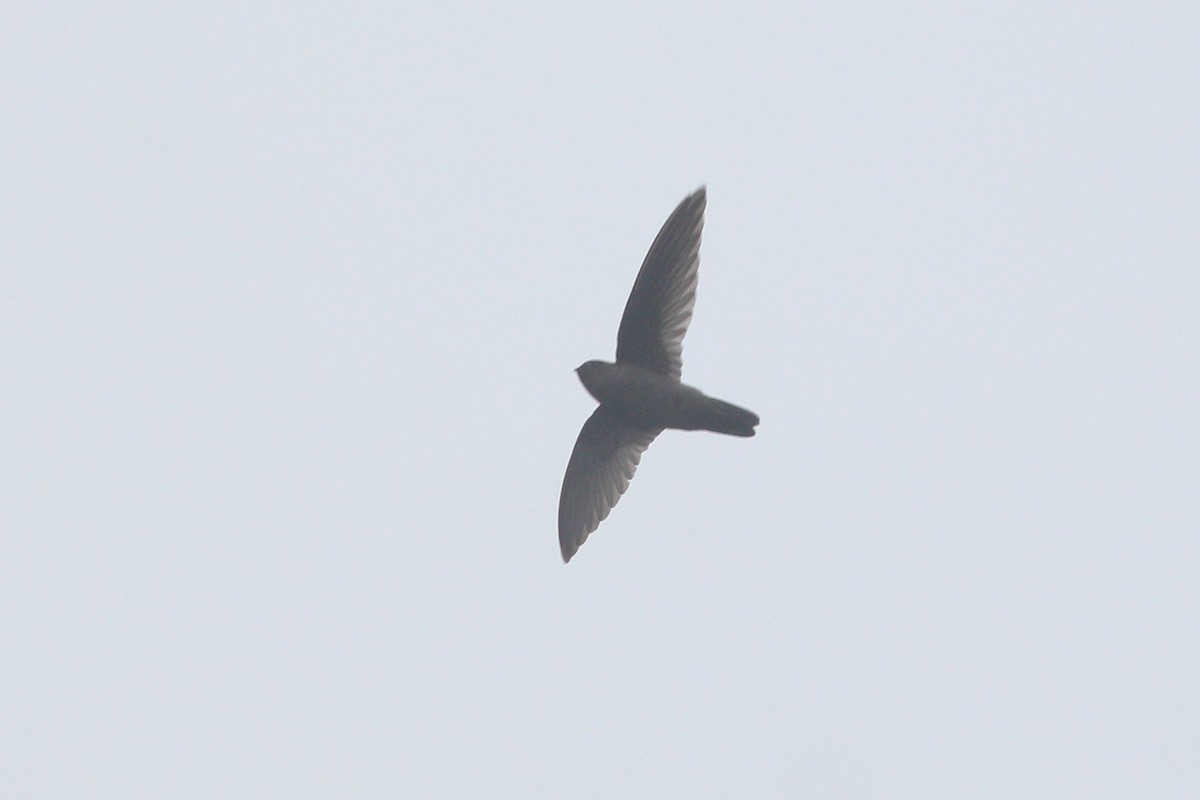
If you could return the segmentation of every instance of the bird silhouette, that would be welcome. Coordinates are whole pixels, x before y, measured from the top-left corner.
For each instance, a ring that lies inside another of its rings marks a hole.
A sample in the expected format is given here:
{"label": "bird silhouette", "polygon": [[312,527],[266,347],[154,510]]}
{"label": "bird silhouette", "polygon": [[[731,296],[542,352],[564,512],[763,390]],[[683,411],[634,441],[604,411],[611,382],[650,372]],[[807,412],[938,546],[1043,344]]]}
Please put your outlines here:
{"label": "bird silhouette", "polygon": [[698,280],[699,250],[706,206],[706,187],[701,187],[678,204],[651,245],[627,301],[618,332],[615,364],[592,359],[575,370],[584,386],[600,404],[581,429],[570,458],[561,489],[558,518],[560,548],[564,562],[568,562],[616,504],[631,481],[643,453],[664,429],[705,430],[743,437],[754,436],[759,417],[748,410],[708,396],[681,381],[682,341],[692,317]]}

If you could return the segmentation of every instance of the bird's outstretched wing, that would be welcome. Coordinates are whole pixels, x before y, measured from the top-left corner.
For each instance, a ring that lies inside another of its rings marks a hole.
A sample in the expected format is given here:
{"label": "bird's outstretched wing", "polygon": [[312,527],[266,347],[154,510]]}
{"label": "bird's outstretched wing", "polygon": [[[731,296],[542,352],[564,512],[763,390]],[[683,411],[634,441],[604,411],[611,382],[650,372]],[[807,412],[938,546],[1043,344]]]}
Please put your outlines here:
{"label": "bird's outstretched wing", "polygon": [[616,362],[634,365],[654,371],[676,380],[680,379],[682,341],[692,317],[698,280],[699,250],[706,203],[706,188],[701,187],[682,201],[667,220],[647,253],[627,302],[619,329]]}
{"label": "bird's outstretched wing", "polygon": [[593,413],[582,427],[568,464],[561,491],[558,517],[560,546],[564,562],[569,561],[588,536],[610,512],[629,485],[641,456],[661,430],[634,428],[602,404]]}

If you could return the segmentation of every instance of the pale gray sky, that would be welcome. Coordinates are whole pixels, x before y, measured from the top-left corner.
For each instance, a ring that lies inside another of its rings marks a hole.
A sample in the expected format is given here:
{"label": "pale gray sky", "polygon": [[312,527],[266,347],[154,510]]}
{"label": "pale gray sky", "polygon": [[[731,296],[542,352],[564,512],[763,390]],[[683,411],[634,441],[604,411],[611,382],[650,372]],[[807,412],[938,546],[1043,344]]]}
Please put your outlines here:
{"label": "pale gray sky", "polygon": [[[0,10],[0,375],[0,525],[0,797],[451,797],[1194,798],[1200,794],[1200,13],[1190,4],[1004,4],[989,11],[936,4],[511,6],[462,5],[412,12],[395,5],[17,4]],[[696,316],[684,347],[684,379],[763,416],[756,439],[666,432],[647,453],[629,493],[568,567],[561,564],[555,530],[558,488],[577,431],[594,405],[571,371],[586,358],[611,358],[620,313],[645,250],[677,201],[704,182],[710,190]]]}

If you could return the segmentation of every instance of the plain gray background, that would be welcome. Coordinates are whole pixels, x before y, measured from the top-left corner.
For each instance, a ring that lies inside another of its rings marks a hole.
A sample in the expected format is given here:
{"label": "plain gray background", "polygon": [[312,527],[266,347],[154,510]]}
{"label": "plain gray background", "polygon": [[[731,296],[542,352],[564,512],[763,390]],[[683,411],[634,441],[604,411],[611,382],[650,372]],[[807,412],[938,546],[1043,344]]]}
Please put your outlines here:
{"label": "plain gray background", "polygon": [[[2,347],[0,794],[6,797],[480,797],[1193,798],[1200,795],[1200,275],[1200,15],[1192,4],[761,4],[458,5],[406,11],[403,4],[8,4],[0,14]],[[586,358],[611,358],[621,309],[647,247],[677,201],[703,182],[710,191],[696,316],[684,348],[684,380],[763,416],[755,440],[668,432],[648,451],[629,493],[568,567],[559,560],[555,523],[559,483],[577,431],[594,405],[571,371]]]}

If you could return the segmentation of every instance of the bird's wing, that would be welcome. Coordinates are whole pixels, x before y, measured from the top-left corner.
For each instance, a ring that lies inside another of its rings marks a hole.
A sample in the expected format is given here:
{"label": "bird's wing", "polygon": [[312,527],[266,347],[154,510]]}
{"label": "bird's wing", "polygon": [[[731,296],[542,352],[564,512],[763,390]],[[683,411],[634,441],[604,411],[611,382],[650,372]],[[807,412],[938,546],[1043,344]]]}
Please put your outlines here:
{"label": "bird's wing", "polygon": [[706,203],[706,189],[702,187],[682,201],[667,220],[647,253],[627,302],[619,329],[616,361],[648,369],[676,380],[680,378],[682,363],[682,341],[692,317],[698,280],[699,250]]}
{"label": "bird's wing", "polygon": [[615,505],[630,483],[641,456],[661,430],[634,428],[602,404],[593,413],[582,427],[568,464],[561,491],[558,517],[560,546],[564,562],[568,561]]}

